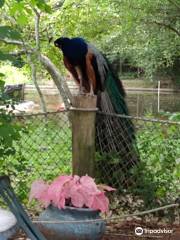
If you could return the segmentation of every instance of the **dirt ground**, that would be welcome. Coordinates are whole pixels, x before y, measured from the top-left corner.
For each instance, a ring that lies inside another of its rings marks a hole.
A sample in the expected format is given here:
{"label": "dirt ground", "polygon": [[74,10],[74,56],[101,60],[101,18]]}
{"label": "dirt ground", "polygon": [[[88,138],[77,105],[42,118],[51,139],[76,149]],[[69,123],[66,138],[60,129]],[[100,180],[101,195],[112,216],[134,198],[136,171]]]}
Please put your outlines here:
{"label": "dirt ground", "polygon": [[[158,239],[167,240],[180,240],[180,225],[157,225],[144,223],[136,221],[123,221],[125,222],[117,223],[111,223],[107,225],[107,230],[105,235],[103,239],[101,240],[139,240],[137,239],[144,240]],[[157,233],[145,233],[145,229],[152,230],[156,229],[157,230],[161,229],[162,230],[172,230],[172,233],[161,233],[163,234]],[[10,240],[30,240],[21,232],[19,232],[15,237]],[[138,237],[135,233],[135,228],[137,227],[141,227],[144,229],[144,233]],[[64,240],[66,239],[61,239]]]}

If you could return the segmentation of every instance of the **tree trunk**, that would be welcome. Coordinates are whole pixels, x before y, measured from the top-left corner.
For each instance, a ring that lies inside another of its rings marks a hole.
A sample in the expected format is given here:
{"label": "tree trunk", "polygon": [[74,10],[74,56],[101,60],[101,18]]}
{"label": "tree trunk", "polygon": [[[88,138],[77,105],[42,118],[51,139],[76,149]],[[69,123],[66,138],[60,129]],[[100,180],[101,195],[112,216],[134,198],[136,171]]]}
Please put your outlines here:
{"label": "tree trunk", "polygon": [[70,107],[72,100],[72,96],[70,90],[68,88],[67,83],[66,83],[64,78],[61,75],[56,67],[50,60],[48,57],[41,54],[39,58],[41,63],[51,76],[56,86],[57,87],[62,98],[66,108],[68,109]]}
{"label": "tree trunk", "polygon": [[40,100],[41,108],[44,113],[48,112],[47,111],[46,104],[42,93],[37,81],[37,74],[36,67],[31,58],[31,56],[28,56],[29,63],[31,68],[31,72],[32,80],[39,96]]}
{"label": "tree trunk", "polygon": [[60,74],[58,70],[54,64],[50,61],[50,59],[42,54],[41,53],[40,44],[39,31],[40,17],[40,13],[35,9],[34,8],[35,18],[35,37],[36,47],[36,51],[38,58],[41,63],[49,73],[51,76],[54,82],[57,87],[62,98],[66,108],[69,108],[70,106],[71,99],[71,95],[69,90],[64,80]]}

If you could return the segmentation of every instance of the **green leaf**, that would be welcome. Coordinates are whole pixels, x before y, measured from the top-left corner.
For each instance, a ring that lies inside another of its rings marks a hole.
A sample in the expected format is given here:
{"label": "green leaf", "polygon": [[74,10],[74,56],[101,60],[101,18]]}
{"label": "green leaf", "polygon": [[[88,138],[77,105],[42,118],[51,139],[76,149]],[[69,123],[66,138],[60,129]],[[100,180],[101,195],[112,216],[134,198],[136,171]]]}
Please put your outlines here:
{"label": "green leaf", "polygon": [[13,16],[18,12],[19,14],[23,11],[24,7],[24,6],[23,2],[18,2],[20,3],[16,2],[12,2],[14,3],[11,5],[10,11],[10,15]]}
{"label": "green leaf", "polygon": [[[1,99],[1,95],[4,89],[5,81],[4,81],[0,79],[0,97]],[[0,72],[0,74],[1,74],[1,73]]]}
{"label": "green leaf", "polygon": [[0,8],[2,8],[5,2],[5,0],[0,0]]}
{"label": "green leaf", "polygon": [[4,73],[0,73],[0,77],[1,79],[6,75]]}
{"label": "green leaf", "polygon": [[[0,52],[0,61],[9,61],[13,64],[12,65],[18,68],[22,68],[23,67],[25,63],[24,62],[21,58],[13,56],[12,55],[8,53],[3,53],[1,50]],[[1,79],[1,74],[0,77]]]}
{"label": "green leaf", "polygon": [[26,15],[19,15],[17,18],[17,23],[22,26],[26,25],[28,23],[28,19]]}
{"label": "green leaf", "polygon": [[22,38],[21,37],[20,33],[11,27],[9,26],[0,26],[0,38],[6,39],[5,38],[18,40]]}
{"label": "green leaf", "polygon": [[1,61],[5,61],[9,60],[10,61],[14,61],[14,57],[11,55],[7,53],[2,53],[4,52],[0,51],[0,59]]}
{"label": "green leaf", "polygon": [[36,6],[36,0],[30,0],[30,2],[33,7]]}
{"label": "green leaf", "polygon": [[50,13],[51,13],[51,7],[44,1],[46,0],[36,0],[36,4],[39,9],[45,12]]}
{"label": "green leaf", "polygon": [[44,9],[46,13],[52,13],[52,10],[50,6],[46,4]]}

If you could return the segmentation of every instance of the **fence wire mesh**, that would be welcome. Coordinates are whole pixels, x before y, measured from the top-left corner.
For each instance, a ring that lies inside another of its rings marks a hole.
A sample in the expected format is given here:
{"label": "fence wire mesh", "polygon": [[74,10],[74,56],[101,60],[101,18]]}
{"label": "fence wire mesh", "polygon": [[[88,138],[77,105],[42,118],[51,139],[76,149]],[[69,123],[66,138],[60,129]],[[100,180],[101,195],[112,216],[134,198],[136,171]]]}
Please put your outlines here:
{"label": "fence wire mesh", "polygon": [[179,176],[180,170],[180,123],[142,118],[130,117],[110,114],[98,113],[97,116],[97,126],[96,143],[97,147],[96,158],[96,172],[101,182],[106,183],[116,188],[120,191],[126,191],[129,189],[131,193],[140,195],[147,203],[151,204],[158,199],[174,199],[178,196],[180,189],[180,180]]}
{"label": "fence wire mesh", "polygon": [[16,152],[15,155],[9,156],[3,159],[3,163],[0,168],[1,172],[10,176],[13,181],[13,185],[16,191],[22,200],[27,200],[27,195],[30,189],[30,186],[33,180],[38,179],[50,180],[62,174],[70,174],[71,172],[72,147],[71,140],[71,126],[69,121],[67,112],[59,112],[57,113],[26,115],[17,116],[14,121],[19,124],[22,128],[20,141],[17,143],[15,143],[15,148]]}
{"label": "fence wire mesh", "polygon": [[[98,182],[105,183],[113,187],[117,188],[118,192],[128,191],[133,194],[140,194],[147,203],[152,203],[153,199],[162,198],[167,196],[172,199],[177,197],[179,189],[180,153],[180,123],[174,123],[166,121],[160,121],[148,119],[129,117],[112,114],[97,113],[96,124],[96,171],[95,175]],[[0,169],[1,173],[9,175],[13,181],[13,186],[21,199],[27,201],[27,197],[32,181],[36,179],[52,180],[57,176],[63,174],[70,174],[72,171],[72,134],[71,125],[68,112],[58,112],[54,113],[40,114],[18,116],[14,119],[24,127],[21,133],[21,138],[19,142],[15,143],[16,155],[6,157],[2,162]]]}

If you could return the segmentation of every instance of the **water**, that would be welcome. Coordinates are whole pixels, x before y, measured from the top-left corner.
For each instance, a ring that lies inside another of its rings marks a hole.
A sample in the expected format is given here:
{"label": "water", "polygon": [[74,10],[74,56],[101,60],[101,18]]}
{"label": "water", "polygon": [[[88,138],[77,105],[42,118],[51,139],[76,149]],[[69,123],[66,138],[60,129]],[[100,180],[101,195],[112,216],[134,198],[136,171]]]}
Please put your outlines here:
{"label": "water", "polygon": [[[132,89],[127,88],[126,91],[127,94],[126,99],[129,109],[130,115],[137,116],[143,116],[147,113],[152,112],[150,113],[156,114],[158,111],[158,96],[157,89],[154,90],[150,89]],[[180,112],[180,92],[174,92],[171,90],[163,89],[165,90],[161,90],[159,102],[160,102],[160,110],[171,112]],[[47,106],[48,111],[56,111],[62,102],[62,100],[57,90],[53,87],[47,88],[43,87],[42,90]],[[32,89],[26,88],[25,91],[25,100],[31,100],[39,104],[40,105],[40,103],[39,98],[34,88]],[[35,110],[40,111],[40,106]]]}
{"label": "water", "polygon": [[[129,107],[129,111],[131,115],[136,116],[143,116],[147,113],[152,112],[150,113],[157,114],[158,112],[158,95],[157,91],[155,92],[148,92],[145,90],[141,91],[137,91],[135,90],[133,91],[127,91],[126,90],[127,94],[126,100]],[[169,93],[164,91],[160,92],[159,103],[159,107],[160,111],[171,112],[180,112],[180,93],[170,91]]]}

